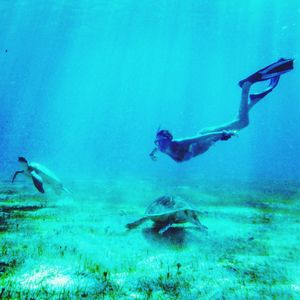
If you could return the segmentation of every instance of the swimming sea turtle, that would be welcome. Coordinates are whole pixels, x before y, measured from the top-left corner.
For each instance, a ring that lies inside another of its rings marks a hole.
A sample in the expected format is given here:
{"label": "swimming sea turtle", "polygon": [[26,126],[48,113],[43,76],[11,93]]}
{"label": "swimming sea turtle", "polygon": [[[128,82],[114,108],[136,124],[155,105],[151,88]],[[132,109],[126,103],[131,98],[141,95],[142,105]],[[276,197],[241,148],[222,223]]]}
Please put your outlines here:
{"label": "swimming sea turtle", "polygon": [[128,224],[125,226],[129,229],[135,228],[143,223],[148,220],[152,220],[155,224],[155,228],[159,228],[159,233],[162,234],[170,228],[174,224],[190,222],[196,225],[203,230],[207,229],[207,227],[201,224],[198,218],[200,212],[194,208],[179,196],[162,196],[152,202],[146,210],[145,216],[141,218],[134,222]]}
{"label": "swimming sea turtle", "polygon": [[63,191],[67,191],[63,186],[60,180],[49,170],[45,167],[40,164],[36,163],[30,163],[23,157],[19,157],[18,160],[22,166],[22,170],[18,171],[15,172],[11,182],[13,182],[18,174],[23,174],[32,178],[32,180],[35,186],[39,192],[43,193],[45,192],[43,184],[45,183],[49,185],[57,194],[59,194]]}

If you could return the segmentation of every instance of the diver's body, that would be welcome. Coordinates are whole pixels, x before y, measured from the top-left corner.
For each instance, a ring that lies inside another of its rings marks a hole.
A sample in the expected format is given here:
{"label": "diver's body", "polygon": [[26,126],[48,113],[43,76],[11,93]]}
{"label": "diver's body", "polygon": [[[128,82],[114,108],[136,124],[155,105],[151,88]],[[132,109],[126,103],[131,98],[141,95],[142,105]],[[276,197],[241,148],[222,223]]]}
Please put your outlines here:
{"label": "diver's body", "polygon": [[157,147],[152,151],[150,155],[153,160],[156,160],[155,152],[160,151],[170,156],[174,160],[178,162],[186,161],[205,152],[216,142],[222,140],[228,140],[232,136],[237,134],[237,131],[245,127],[249,124],[249,120],[248,113],[250,109],[248,106],[248,97],[251,84],[245,82],[243,86],[242,96],[238,118],[232,122],[213,128],[205,129],[201,130],[200,135],[194,137],[178,140],[174,140],[171,134],[166,130],[162,130],[158,132],[155,143]]}
{"label": "diver's body", "polygon": [[[155,153],[159,151],[169,155],[174,160],[178,162],[186,161],[205,152],[216,142],[222,140],[227,140],[238,133],[238,131],[248,126],[249,122],[249,112],[253,107],[257,103],[277,86],[280,76],[280,75],[293,69],[293,60],[280,59],[279,61],[255,73],[239,83],[242,89],[241,101],[237,118],[233,121],[216,127],[206,128],[200,131],[199,135],[194,137],[178,140],[174,140],[172,134],[166,130],[160,130],[157,132],[155,142],[156,146],[150,154],[150,156],[153,160],[157,160]],[[260,93],[249,95],[251,85],[258,81],[269,80],[270,78],[270,83],[267,89]]]}

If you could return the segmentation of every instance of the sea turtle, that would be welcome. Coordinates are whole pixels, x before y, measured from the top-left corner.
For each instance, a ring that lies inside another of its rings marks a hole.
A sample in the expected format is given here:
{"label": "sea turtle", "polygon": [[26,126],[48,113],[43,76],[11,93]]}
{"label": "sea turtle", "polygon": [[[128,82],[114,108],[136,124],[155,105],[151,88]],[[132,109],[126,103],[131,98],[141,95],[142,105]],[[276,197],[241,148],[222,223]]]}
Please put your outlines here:
{"label": "sea turtle", "polygon": [[45,183],[49,185],[57,194],[59,194],[63,191],[67,191],[68,192],[63,186],[61,182],[56,175],[52,173],[52,172],[42,165],[37,163],[31,162],[33,163],[29,163],[26,158],[22,157],[17,158],[19,162],[22,166],[22,170],[18,171],[15,172],[11,182],[13,182],[18,174],[23,174],[32,178],[32,180],[35,186],[40,193],[44,193],[45,192],[43,184]]}
{"label": "sea turtle", "polygon": [[151,220],[155,223],[154,226],[159,229],[159,233],[162,234],[170,228],[174,224],[190,222],[196,225],[203,230],[207,230],[206,226],[202,225],[198,218],[200,212],[192,207],[185,200],[178,196],[162,196],[152,202],[146,210],[145,214],[146,215],[134,222],[128,224],[125,226],[129,229],[135,228],[143,223],[148,220]]}

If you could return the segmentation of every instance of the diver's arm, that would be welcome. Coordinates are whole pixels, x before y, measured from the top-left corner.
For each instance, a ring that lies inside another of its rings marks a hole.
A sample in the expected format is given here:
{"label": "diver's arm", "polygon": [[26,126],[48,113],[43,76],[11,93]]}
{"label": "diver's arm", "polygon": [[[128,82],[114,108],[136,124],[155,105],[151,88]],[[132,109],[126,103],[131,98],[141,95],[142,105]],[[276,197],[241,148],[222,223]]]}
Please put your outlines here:
{"label": "diver's arm", "polygon": [[149,155],[153,161],[156,161],[157,160],[157,156],[156,158],[155,154],[158,150],[158,149],[156,146]]}

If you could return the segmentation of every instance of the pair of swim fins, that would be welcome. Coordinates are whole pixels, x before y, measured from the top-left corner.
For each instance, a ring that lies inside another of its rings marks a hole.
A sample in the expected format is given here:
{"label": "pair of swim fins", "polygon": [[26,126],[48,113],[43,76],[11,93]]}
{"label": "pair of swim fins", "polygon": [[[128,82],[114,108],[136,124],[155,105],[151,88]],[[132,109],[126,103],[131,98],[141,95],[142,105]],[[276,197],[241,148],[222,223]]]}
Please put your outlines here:
{"label": "pair of swim fins", "polygon": [[268,86],[265,90],[260,93],[250,94],[250,99],[256,101],[254,100],[259,100],[264,97],[272,91],[277,85],[279,81],[281,75],[294,69],[293,68],[294,59],[287,59],[281,58],[276,62],[267,66],[264,68],[251,75],[245,79],[239,82],[239,85],[241,88],[246,81],[253,83],[261,81],[270,80],[270,82]]}

